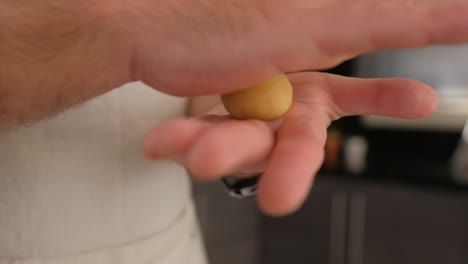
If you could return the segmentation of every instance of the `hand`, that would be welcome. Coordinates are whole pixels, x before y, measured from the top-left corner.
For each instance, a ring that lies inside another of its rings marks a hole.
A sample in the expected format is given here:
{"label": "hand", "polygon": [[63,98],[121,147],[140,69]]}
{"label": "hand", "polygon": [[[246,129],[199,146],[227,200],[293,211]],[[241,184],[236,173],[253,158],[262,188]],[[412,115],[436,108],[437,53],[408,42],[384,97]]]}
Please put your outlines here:
{"label": "hand", "polygon": [[[158,1],[158,5],[152,9],[149,3],[155,0],[138,1],[142,9],[149,9],[148,13],[162,14],[157,8],[168,10],[161,15],[148,17],[147,23],[140,24],[144,20],[140,18],[138,26],[144,34],[134,43],[135,49],[133,60],[134,79],[141,80],[162,91],[175,95],[188,96],[223,93],[265,81],[281,73],[288,73],[309,70],[321,70],[335,66],[346,60],[361,54],[391,48],[412,48],[444,43],[462,43],[468,41],[468,2],[464,0],[350,0],[273,0],[269,1],[257,0],[245,0],[223,1],[214,0],[198,1]],[[158,29],[158,25],[165,27]]]}
{"label": "hand", "polygon": [[203,119],[181,119],[168,122],[157,127],[148,134],[144,146],[146,156],[151,159],[177,159],[198,179],[209,180],[252,168],[259,165],[263,166],[264,173],[260,180],[258,198],[259,204],[265,213],[277,216],[288,214],[297,210],[307,196],[313,182],[314,177],[322,162],[328,126],[332,121],[344,116],[372,114],[403,118],[421,118],[429,114],[436,108],[437,98],[433,89],[417,81],[404,79],[371,79],[367,80],[337,76],[323,73],[306,72],[291,74],[288,77],[294,87],[294,100],[291,110],[283,119],[279,130],[277,125],[256,120],[234,120],[222,116],[218,121],[207,121]]}
{"label": "hand", "polygon": [[36,120],[97,96],[128,82],[139,80],[165,93],[182,96],[218,94],[238,89],[267,80],[280,73],[329,68],[359,54],[390,48],[409,48],[441,43],[457,43],[468,42],[468,2],[464,0],[272,0],[145,0],[133,1],[111,0],[69,1],[26,1],[0,1],[0,99],[0,128]]}

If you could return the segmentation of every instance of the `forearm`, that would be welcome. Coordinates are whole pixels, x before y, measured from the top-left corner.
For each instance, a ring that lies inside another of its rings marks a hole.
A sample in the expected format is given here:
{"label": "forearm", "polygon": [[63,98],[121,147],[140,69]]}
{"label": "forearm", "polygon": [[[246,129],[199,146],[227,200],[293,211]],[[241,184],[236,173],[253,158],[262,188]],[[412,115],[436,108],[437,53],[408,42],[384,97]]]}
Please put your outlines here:
{"label": "forearm", "polygon": [[129,80],[129,67],[118,67],[124,65],[129,55],[125,53],[125,46],[118,47],[120,42],[115,39],[119,36],[118,32],[111,31],[107,24],[112,22],[103,13],[97,14],[93,8],[67,1],[63,3],[48,3],[41,1],[0,1],[0,128],[12,127],[37,120],[60,111],[106,92]]}

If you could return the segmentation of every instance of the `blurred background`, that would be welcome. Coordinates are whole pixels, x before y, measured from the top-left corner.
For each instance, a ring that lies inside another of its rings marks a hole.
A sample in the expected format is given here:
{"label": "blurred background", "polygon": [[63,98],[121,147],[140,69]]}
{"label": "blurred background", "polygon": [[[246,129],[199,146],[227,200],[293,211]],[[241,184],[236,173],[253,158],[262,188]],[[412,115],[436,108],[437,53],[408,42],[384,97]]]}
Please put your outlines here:
{"label": "blurred background", "polygon": [[422,49],[402,50],[392,50],[361,56],[326,72],[348,76],[369,77],[407,77],[416,79],[432,85],[440,97],[439,109],[431,116],[422,120],[406,120],[368,116],[349,117],[334,122],[329,130],[325,161],[308,200],[299,212],[284,218],[270,218],[263,215],[257,210],[254,200],[236,200],[228,197],[220,183],[194,183],[194,192],[209,258],[212,264],[281,264],[285,263],[300,264],[390,264],[439,263],[455,264],[468,263],[468,129],[466,125],[468,114],[468,46],[440,46]]}

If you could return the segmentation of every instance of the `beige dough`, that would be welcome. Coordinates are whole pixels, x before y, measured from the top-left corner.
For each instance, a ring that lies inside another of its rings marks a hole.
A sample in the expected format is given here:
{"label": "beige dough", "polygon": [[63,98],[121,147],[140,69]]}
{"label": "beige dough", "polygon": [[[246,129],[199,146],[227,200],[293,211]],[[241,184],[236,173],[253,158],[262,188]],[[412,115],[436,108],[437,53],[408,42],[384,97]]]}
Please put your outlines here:
{"label": "beige dough", "polygon": [[266,82],[235,92],[221,95],[221,99],[228,112],[234,117],[240,119],[257,119],[267,121],[275,120],[280,118],[287,113],[291,106],[293,97],[293,89],[286,75],[282,74]]}

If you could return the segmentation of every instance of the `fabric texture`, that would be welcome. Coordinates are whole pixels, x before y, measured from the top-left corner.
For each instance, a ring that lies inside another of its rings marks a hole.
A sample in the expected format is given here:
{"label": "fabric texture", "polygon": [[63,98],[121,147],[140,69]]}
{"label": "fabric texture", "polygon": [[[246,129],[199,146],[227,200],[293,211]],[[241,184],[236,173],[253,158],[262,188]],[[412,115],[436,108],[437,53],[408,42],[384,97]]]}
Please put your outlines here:
{"label": "fabric texture", "polygon": [[207,260],[205,255],[203,246],[200,239],[201,237],[195,216],[194,207],[191,205],[183,210],[174,222],[160,233],[154,234],[149,237],[142,240],[88,252],[84,252],[68,256],[63,256],[9,260],[0,260],[0,264],[100,264],[206,264]]}
{"label": "fabric texture", "polygon": [[[138,82],[126,85],[50,118],[27,126],[0,133],[0,263],[48,263],[81,263],[85,264],[99,263],[128,264],[191,263],[182,260],[192,249],[203,255],[201,246],[181,234],[196,225],[196,217],[183,217],[192,203],[190,181],[183,167],[171,161],[149,161],[143,157],[141,148],[142,140],[151,127],[175,117],[185,115],[187,100],[165,95]],[[171,256],[169,248],[175,252],[182,250],[185,254]]]}

